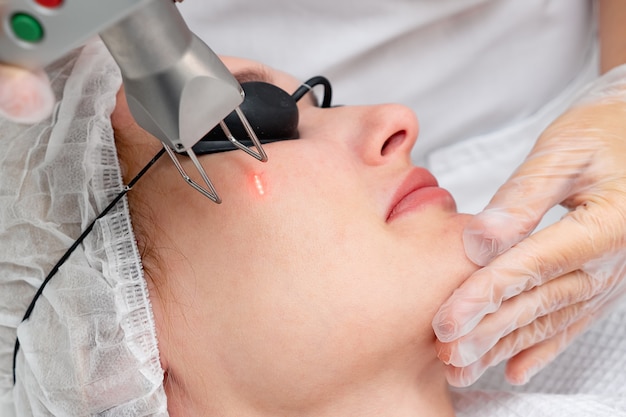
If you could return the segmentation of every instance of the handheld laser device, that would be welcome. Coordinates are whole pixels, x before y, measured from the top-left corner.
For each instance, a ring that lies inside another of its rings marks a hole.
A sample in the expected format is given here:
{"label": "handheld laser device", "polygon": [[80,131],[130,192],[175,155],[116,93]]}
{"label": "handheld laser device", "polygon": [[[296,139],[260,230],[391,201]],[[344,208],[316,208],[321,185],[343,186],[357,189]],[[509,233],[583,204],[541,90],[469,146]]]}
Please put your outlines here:
{"label": "handheld laser device", "polygon": [[[192,150],[193,145],[234,110],[245,126],[249,125],[239,107],[244,97],[243,89],[214,52],[190,31],[173,0],[0,0],[0,63],[33,69],[43,67],[96,35],[100,36],[121,70],[127,100],[132,114],[139,125],[161,141],[172,158],[177,159],[172,150],[190,156],[208,188],[200,187],[185,174],[181,172],[186,181],[215,202],[221,201]],[[230,135],[229,139],[238,147],[261,161],[266,161],[267,157],[252,128],[246,130],[257,152]]]}

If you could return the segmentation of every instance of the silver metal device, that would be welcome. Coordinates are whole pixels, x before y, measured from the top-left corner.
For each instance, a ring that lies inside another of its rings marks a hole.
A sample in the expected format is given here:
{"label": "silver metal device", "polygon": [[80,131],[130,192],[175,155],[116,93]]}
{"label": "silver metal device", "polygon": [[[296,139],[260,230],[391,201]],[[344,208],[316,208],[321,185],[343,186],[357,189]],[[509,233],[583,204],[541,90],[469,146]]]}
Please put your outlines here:
{"label": "silver metal device", "polygon": [[[172,0],[0,0],[1,29],[0,34],[0,62],[30,68],[41,68],[98,33],[121,69],[126,96],[131,113],[139,125],[161,141],[182,177],[194,188],[218,204],[221,200],[192,148],[205,134],[218,124],[225,128],[222,120],[234,110],[240,119],[256,151],[246,146],[225,131],[226,135],[232,143],[260,161],[267,161],[267,155],[239,107],[245,97],[240,85],[213,51],[190,31]],[[188,154],[206,187],[201,186],[186,173],[175,152]]]}

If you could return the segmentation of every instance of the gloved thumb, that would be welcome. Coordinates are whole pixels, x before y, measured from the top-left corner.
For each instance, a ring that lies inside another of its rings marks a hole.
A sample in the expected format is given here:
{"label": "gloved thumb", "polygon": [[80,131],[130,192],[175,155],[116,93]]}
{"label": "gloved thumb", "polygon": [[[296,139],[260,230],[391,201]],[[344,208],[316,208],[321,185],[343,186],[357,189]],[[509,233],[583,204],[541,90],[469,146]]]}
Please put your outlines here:
{"label": "gloved thumb", "polygon": [[41,121],[51,114],[55,101],[54,95],[51,89],[49,80],[45,72],[41,70],[31,72],[20,68],[0,64],[0,116],[7,118],[18,123],[33,124]]}
{"label": "gloved thumb", "polygon": [[585,147],[577,148],[572,137],[573,133],[569,130],[559,129],[559,125],[555,124],[553,130],[547,129],[524,162],[498,190],[484,210],[472,218],[465,227],[463,239],[467,257],[480,266],[487,265],[490,261],[527,237],[533,232],[544,216],[551,208],[559,204],[578,189],[577,181],[579,174],[588,162],[589,157],[583,154]]}
{"label": "gloved thumb", "polygon": [[529,235],[538,221],[537,217],[531,216],[527,213],[523,216],[515,217],[510,210],[502,207],[487,208],[469,221],[464,230],[463,238],[466,254],[471,261],[482,266],[487,265],[491,260],[511,247]]}

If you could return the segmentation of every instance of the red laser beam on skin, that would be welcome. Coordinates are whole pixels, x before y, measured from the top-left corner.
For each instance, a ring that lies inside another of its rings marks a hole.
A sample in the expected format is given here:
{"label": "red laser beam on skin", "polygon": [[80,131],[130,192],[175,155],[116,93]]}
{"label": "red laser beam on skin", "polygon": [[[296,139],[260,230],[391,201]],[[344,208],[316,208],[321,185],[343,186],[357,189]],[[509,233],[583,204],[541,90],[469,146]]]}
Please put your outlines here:
{"label": "red laser beam on skin", "polygon": [[261,174],[256,173],[251,176],[252,184],[253,189],[257,192],[259,196],[264,196],[266,193],[266,188]]}

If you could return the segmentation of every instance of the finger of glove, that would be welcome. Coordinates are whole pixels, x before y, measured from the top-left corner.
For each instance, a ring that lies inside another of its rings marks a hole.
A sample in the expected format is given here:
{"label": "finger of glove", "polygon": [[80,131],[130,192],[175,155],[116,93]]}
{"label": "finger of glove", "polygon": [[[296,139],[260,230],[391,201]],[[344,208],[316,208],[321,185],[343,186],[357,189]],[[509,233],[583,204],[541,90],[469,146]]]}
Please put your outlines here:
{"label": "finger of glove", "polygon": [[50,115],[55,102],[54,94],[51,89],[49,80],[45,72],[41,71],[31,72],[20,68],[2,65],[0,65],[0,115],[15,122],[29,124],[36,123],[44,119]]}
{"label": "finger of glove", "polygon": [[584,332],[593,322],[593,316],[585,314],[572,324],[559,333],[552,337],[526,349],[514,356],[507,362],[505,373],[506,380],[513,385],[521,385],[525,384],[534,376],[548,365],[569,346],[576,337]]}
{"label": "finger of glove", "polygon": [[[561,310],[539,318],[530,324],[511,333],[498,341],[495,346],[475,362],[465,366],[450,366],[446,368],[446,377],[451,386],[464,387],[472,384],[490,367],[510,358],[534,345],[552,337],[561,332],[570,325],[579,320],[587,310],[584,302],[568,306]],[[436,344],[439,352],[440,343]]]}
{"label": "finger of glove", "polygon": [[530,236],[506,252],[497,257],[487,266],[477,271],[464,281],[442,305],[433,319],[433,328],[439,340],[443,342],[449,342],[467,334],[488,314],[494,312],[507,300],[557,277],[579,269],[588,259],[605,254],[608,248],[607,241],[612,241],[615,231],[609,232],[595,217],[594,208],[589,208],[576,213],[570,213],[558,222]]}
{"label": "finger of glove", "polygon": [[[545,213],[575,192],[590,163],[590,152],[576,137],[597,135],[597,132],[588,132],[571,120],[574,116],[570,116],[546,130],[531,153],[506,183],[501,186],[483,211],[475,216],[465,227],[463,238],[467,257],[479,265],[487,265],[493,258],[507,250],[527,236],[533,231]],[[567,112],[574,115],[578,113]]]}
{"label": "finger of glove", "polygon": [[[610,286],[608,281],[599,282],[582,271],[578,270],[564,275],[512,298],[504,302],[496,312],[488,315],[468,334],[449,343],[444,344],[439,352],[439,357],[442,361],[458,366],[466,366],[476,361],[494,347],[500,339],[511,333],[532,323],[536,319],[561,310],[567,306],[591,299],[596,294],[604,290],[599,285]],[[553,325],[561,327],[561,323],[553,321]]]}

